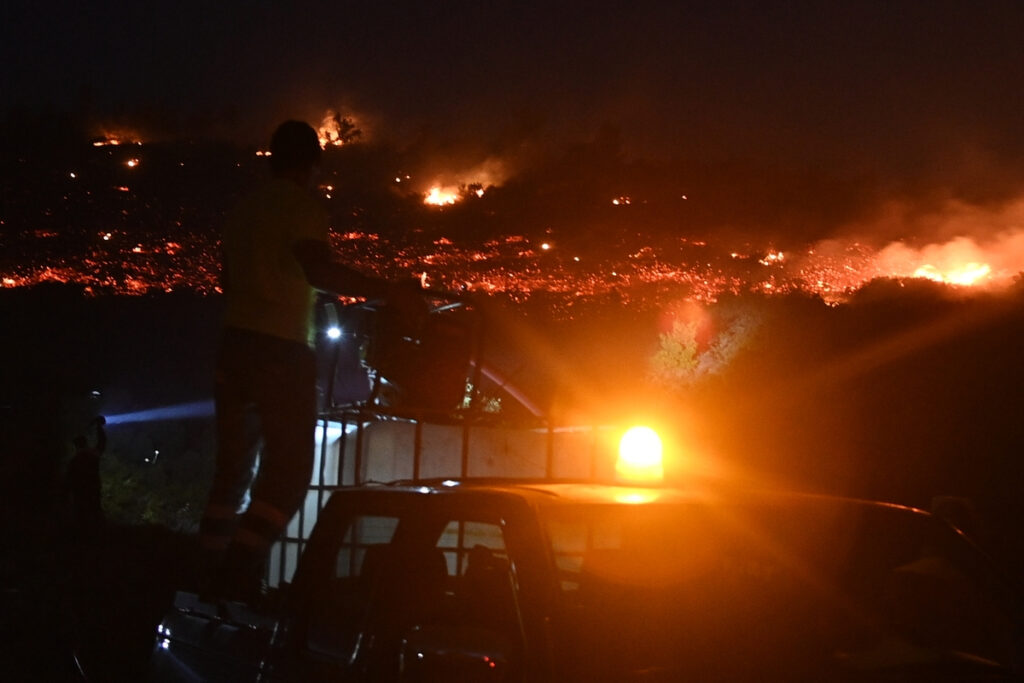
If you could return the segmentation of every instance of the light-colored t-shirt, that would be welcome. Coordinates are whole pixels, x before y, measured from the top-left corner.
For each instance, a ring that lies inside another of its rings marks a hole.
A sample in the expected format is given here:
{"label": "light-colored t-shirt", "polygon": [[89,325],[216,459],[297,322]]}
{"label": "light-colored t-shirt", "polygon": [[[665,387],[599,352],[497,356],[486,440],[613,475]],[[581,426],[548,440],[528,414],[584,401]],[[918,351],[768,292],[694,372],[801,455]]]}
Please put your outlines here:
{"label": "light-colored t-shirt", "polygon": [[316,293],[307,280],[300,264],[293,254],[293,245],[304,240],[328,241],[328,215],[306,190],[289,180],[274,178],[244,199],[227,217],[224,233],[226,314],[225,325],[254,331],[312,346],[314,338],[313,315]]}

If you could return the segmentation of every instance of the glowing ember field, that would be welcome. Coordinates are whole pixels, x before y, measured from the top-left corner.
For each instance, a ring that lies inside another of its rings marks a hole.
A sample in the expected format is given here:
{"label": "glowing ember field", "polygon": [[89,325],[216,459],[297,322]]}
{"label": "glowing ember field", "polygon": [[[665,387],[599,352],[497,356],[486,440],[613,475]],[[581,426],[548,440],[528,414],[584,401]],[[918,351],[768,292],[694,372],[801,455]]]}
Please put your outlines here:
{"label": "glowing ember field", "polygon": [[[435,179],[395,173],[388,201],[403,207],[389,230],[372,230],[372,213],[337,196],[346,181],[326,178],[319,194],[335,220],[331,243],[341,260],[387,277],[416,277],[437,290],[481,292],[521,304],[531,300],[568,316],[579,303],[600,302],[645,308],[670,299],[712,302],[726,294],[807,292],[835,305],[875,278],[928,279],[958,287],[995,288],[1010,285],[1024,268],[1024,234],[1014,222],[983,243],[963,236],[929,243],[891,242],[881,246],[851,239],[838,239],[780,251],[775,245],[694,239],[682,227],[665,226],[656,234],[630,224],[629,213],[646,203],[636,195],[613,195],[596,204],[615,214],[615,229],[589,229],[586,223],[553,230],[539,219],[517,231],[506,227],[489,238],[477,234],[471,239],[445,237],[448,213],[475,202],[486,216],[500,174],[482,165],[452,187],[434,185]],[[182,291],[217,294],[220,271],[217,229],[229,200],[257,176],[257,153],[244,160],[230,155],[216,159],[139,144],[115,144],[116,138],[104,137],[90,144],[91,155],[69,169],[27,169],[7,193],[8,209],[0,224],[0,288],[20,288],[51,282],[74,283],[92,294],[135,294]],[[360,133],[349,121],[335,116],[325,121],[335,127],[323,134],[340,144]]]}
{"label": "glowing ember field", "polygon": [[[502,296],[519,303],[541,294],[554,308],[567,308],[580,301],[614,297],[626,305],[650,305],[667,296],[710,303],[725,293],[786,293],[800,290],[821,296],[825,301],[836,304],[872,279],[880,277],[921,278],[944,281],[956,286],[998,286],[1010,283],[1017,272],[999,271],[980,261],[936,263],[908,262],[900,268],[887,263],[885,254],[858,243],[831,246],[827,253],[811,247],[801,252],[785,253],[767,249],[739,252],[717,245],[683,239],[635,250],[580,248],[549,242],[535,243],[522,236],[503,237],[472,248],[442,238],[424,245],[402,245],[373,233],[353,232],[331,236],[338,257],[364,269],[391,276],[423,276],[428,287],[446,290],[466,290]],[[31,256],[3,262],[0,271],[3,288],[24,287],[50,281],[78,284],[91,293],[135,294],[178,291],[219,292],[219,243],[213,234],[153,235],[142,238],[132,232],[111,230],[93,235],[68,254],[67,243],[55,232],[39,231],[20,239],[20,248],[8,251]]]}

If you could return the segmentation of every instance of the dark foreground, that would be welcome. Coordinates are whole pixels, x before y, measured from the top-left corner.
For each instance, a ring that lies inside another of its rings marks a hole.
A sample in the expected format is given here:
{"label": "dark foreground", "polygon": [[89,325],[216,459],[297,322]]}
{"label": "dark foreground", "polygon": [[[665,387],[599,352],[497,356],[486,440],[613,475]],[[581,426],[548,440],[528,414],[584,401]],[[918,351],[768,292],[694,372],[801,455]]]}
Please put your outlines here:
{"label": "dark foreground", "polygon": [[[1024,337],[1024,287],[997,298],[958,299],[930,286],[878,283],[838,309],[807,297],[740,298],[711,307],[706,328],[697,329],[693,346],[699,360],[721,360],[704,375],[667,374],[654,398],[679,402],[678,418],[692,428],[695,451],[793,487],[885,500],[928,508],[936,495],[970,498],[978,515],[972,522],[985,548],[1016,577],[1024,576],[1024,534],[1018,522],[1024,512],[1019,492],[1024,489],[1024,366],[1019,343]],[[209,396],[219,304],[217,298],[180,296],[86,298],[78,292],[56,288],[46,291],[4,292],[0,300],[0,497],[1,680],[73,681],[75,666],[69,655],[74,645],[110,671],[107,680],[139,680],[159,615],[189,574],[189,520],[196,512],[182,504],[174,517],[150,505],[162,493],[195,485],[200,499],[213,441],[200,422],[138,425],[121,433],[111,427],[107,461],[122,464],[118,504],[106,533],[83,547],[75,542],[60,504],[60,477],[70,441],[95,415],[191,402]],[[664,341],[666,311],[614,310],[594,312],[558,329],[543,348],[576,356],[575,393],[603,397],[651,370],[646,363]],[[543,387],[552,384],[528,361],[520,358],[508,373]],[[102,406],[88,403],[93,388],[102,389]],[[143,460],[157,448],[162,452],[155,468]],[[548,362],[562,382],[568,365]]]}
{"label": "dark foreground", "polygon": [[75,538],[39,529],[32,537],[20,537],[7,549],[2,569],[3,604],[0,608],[0,681],[143,681],[156,625],[172,599],[175,588],[191,584],[189,538],[154,527],[108,527],[91,538]]}

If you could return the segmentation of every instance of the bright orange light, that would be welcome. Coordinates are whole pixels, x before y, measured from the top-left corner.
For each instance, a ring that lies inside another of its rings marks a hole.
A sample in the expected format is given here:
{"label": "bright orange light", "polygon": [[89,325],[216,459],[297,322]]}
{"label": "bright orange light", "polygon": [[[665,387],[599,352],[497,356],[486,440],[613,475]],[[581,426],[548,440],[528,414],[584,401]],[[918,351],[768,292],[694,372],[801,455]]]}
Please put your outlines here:
{"label": "bright orange light", "polygon": [[652,502],[658,499],[659,495],[658,491],[647,489],[633,489],[620,492],[615,495],[615,500],[620,503],[629,504],[643,504]]}
{"label": "bright orange light", "polygon": [[619,449],[619,455],[616,465],[616,473],[620,479],[635,482],[659,482],[663,480],[664,474],[662,459],[662,446],[661,439],[651,427],[637,426],[627,430],[620,440]]}
{"label": "bright orange light", "polygon": [[93,131],[94,136],[91,144],[95,147],[120,146],[129,144],[142,145],[141,136],[135,131],[122,128],[112,129],[104,127],[101,129],[97,129]]}
{"label": "bright orange light", "polygon": [[325,112],[317,132],[321,147],[325,149],[330,146],[339,147],[359,139],[363,132],[352,116],[343,116],[341,112],[329,109]]}
{"label": "bright orange light", "polygon": [[923,265],[914,272],[914,277],[929,279],[938,282],[960,285],[973,285],[991,274],[991,268],[988,264],[973,262],[943,271],[930,264]]}
{"label": "bright orange light", "polygon": [[454,205],[459,198],[458,191],[448,188],[443,189],[439,187],[434,187],[429,190],[424,199],[424,203],[437,206]]}

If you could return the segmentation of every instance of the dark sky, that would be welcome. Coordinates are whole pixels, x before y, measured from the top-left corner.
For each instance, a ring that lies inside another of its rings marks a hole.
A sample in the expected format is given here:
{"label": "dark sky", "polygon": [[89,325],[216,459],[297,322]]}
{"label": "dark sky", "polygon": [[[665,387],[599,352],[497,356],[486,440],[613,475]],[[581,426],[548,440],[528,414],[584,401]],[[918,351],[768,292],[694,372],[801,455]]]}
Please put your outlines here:
{"label": "dark sky", "polygon": [[430,136],[438,145],[476,149],[479,155],[508,155],[529,143],[555,144],[593,139],[604,124],[619,128],[624,152],[632,158],[666,159],[736,171],[737,187],[771,186],[773,178],[827,179],[832,190],[849,184],[853,203],[910,197],[951,198],[988,206],[1024,195],[1024,4],[1015,1],[769,2],[356,2],[289,2],[270,0],[207,2],[61,2],[5,3],[0,24],[2,106],[47,101],[73,108],[87,100],[93,116],[171,122],[178,127],[211,127],[259,142],[283,116],[317,120],[328,107],[355,114],[370,135],[403,141]]}

